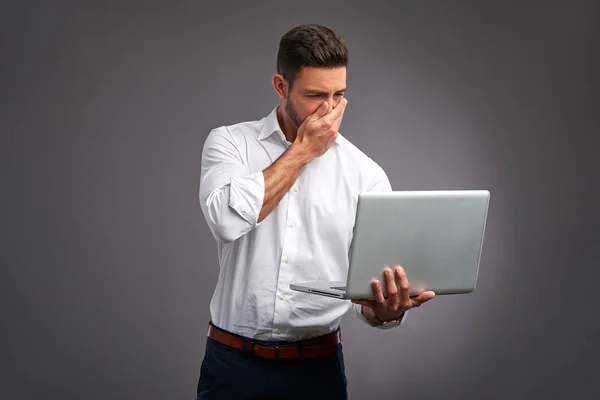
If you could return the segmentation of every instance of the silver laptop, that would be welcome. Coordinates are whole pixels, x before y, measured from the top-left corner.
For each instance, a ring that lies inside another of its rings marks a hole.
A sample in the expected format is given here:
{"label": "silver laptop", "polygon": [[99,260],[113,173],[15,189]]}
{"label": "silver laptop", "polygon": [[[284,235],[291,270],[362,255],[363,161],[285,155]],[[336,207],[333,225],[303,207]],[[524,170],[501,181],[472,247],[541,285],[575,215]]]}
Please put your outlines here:
{"label": "silver laptop", "polygon": [[468,293],[474,291],[476,287],[490,197],[490,192],[486,190],[445,190],[439,191],[366,192],[359,194],[347,278],[346,282],[317,281],[292,283],[290,289],[344,299],[374,299],[371,282],[374,278],[382,282],[383,295],[388,297],[383,271],[386,265],[393,267],[400,264],[405,270],[410,287],[410,295],[414,296],[426,290],[432,290],[438,295]]}

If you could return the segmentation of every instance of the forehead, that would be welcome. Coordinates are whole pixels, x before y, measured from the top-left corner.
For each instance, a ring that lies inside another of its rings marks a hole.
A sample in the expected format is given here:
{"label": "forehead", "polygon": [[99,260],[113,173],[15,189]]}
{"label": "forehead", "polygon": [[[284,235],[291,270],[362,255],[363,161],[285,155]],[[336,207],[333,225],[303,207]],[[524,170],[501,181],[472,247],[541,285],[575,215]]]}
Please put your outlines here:
{"label": "forehead", "polygon": [[303,67],[297,76],[294,85],[300,88],[303,88],[327,91],[337,91],[346,87],[346,67],[325,68],[313,67]]}

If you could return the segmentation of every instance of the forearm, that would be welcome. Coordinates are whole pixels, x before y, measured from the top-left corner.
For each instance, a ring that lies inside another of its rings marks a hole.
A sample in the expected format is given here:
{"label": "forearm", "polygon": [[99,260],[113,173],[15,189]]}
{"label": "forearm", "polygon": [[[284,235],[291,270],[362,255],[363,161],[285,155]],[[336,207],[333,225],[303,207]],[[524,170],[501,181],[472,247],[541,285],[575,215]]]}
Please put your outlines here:
{"label": "forearm", "polygon": [[310,160],[310,158],[303,153],[300,148],[292,144],[276,161],[263,171],[265,187],[263,204],[259,215],[258,222],[262,221],[274,210],[281,200],[289,190]]}

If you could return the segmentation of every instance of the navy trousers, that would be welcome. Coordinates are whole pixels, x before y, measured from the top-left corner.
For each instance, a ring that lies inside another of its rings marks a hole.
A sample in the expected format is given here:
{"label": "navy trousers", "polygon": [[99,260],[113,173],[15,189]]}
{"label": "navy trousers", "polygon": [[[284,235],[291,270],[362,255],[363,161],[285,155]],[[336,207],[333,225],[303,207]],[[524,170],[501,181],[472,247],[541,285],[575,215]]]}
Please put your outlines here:
{"label": "navy trousers", "polygon": [[200,376],[197,389],[197,400],[205,399],[234,400],[267,399],[326,399],[330,400],[347,399],[347,386],[341,342],[337,346],[337,352],[332,356],[325,358],[273,359],[261,358],[224,345],[207,336],[205,354],[201,366]]}

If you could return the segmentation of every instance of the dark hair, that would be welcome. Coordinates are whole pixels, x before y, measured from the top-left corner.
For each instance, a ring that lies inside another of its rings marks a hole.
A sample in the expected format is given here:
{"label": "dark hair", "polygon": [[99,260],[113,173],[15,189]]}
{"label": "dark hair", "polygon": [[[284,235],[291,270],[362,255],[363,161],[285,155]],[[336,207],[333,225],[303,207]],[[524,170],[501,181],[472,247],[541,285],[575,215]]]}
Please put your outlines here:
{"label": "dark hair", "polygon": [[327,68],[344,67],[348,65],[348,51],[344,39],[338,34],[331,29],[321,25],[315,24],[309,24],[295,27],[286,33],[280,40],[277,58],[277,73],[281,74],[289,83],[290,91],[296,77],[303,67],[323,67]]}

